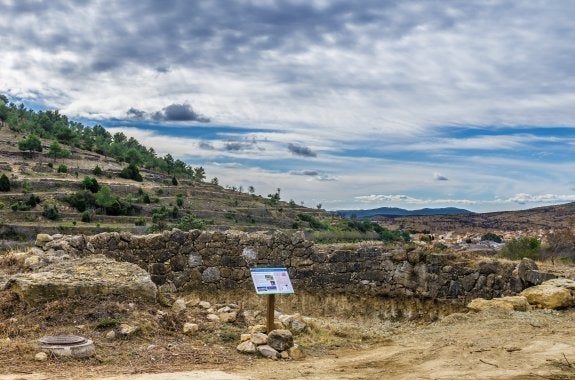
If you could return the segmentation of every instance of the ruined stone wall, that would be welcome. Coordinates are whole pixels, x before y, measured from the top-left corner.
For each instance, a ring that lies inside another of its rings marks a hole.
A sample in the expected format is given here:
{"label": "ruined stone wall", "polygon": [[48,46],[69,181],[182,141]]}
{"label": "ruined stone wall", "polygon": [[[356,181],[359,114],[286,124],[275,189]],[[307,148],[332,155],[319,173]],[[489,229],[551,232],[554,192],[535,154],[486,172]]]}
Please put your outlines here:
{"label": "ruined stone wall", "polygon": [[246,233],[235,231],[218,232],[212,231],[188,231],[172,230],[160,234],[144,235],[134,235],[127,233],[103,233],[91,236],[38,235],[36,245],[46,251],[52,251],[56,254],[69,254],[83,256],[93,254],[102,254],[120,261],[132,262],[149,271],[154,282],[159,285],[170,282],[179,290],[209,291],[243,289],[254,291],[248,266],[287,266],[296,291],[323,294],[345,294],[353,296],[372,296],[396,298],[416,298],[422,300],[450,299],[462,301],[477,297],[489,298],[516,293],[545,276],[524,261],[520,264],[487,258],[482,261],[467,261],[458,256],[403,248],[384,248],[380,246],[365,246],[355,250],[325,248],[304,240],[301,234],[290,236],[280,233]]}

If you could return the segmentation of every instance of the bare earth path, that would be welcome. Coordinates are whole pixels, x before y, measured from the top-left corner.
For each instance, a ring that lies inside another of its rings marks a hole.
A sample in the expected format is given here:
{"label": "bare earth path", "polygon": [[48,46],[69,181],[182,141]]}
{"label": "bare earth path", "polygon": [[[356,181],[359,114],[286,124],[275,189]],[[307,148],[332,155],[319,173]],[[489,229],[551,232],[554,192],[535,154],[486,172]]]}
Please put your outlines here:
{"label": "bare earth path", "polygon": [[[268,359],[246,360],[245,365],[240,362],[222,372],[216,363],[208,370],[171,373],[127,375],[109,375],[96,378],[110,380],[193,380],[200,379],[231,380],[264,379],[268,380],[325,379],[481,379],[575,379],[575,310],[557,311],[534,310],[530,312],[488,312],[450,315],[437,322],[429,324],[405,323],[396,328],[389,342],[353,349],[344,347],[327,355],[311,356],[299,361],[273,361]],[[48,375],[37,374],[17,375],[0,375],[0,380],[46,380],[55,378]],[[76,372],[72,378],[89,378]]]}

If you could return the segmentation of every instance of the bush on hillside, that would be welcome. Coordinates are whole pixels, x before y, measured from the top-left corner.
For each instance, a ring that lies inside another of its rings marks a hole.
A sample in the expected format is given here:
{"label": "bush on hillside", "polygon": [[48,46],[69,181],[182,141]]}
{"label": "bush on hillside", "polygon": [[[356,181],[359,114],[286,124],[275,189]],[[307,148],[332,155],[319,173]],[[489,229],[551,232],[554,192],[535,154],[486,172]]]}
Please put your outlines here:
{"label": "bush on hillside", "polygon": [[492,241],[498,243],[502,243],[503,240],[501,236],[495,234],[495,233],[490,232],[485,234],[481,237],[481,241]]}
{"label": "bush on hillside", "polygon": [[58,209],[55,205],[50,203],[51,204],[48,204],[44,205],[44,210],[42,214],[42,215],[48,219],[52,220],[56,220],[60,218],[60,213]]}
{"label": "bush on hillside", "polygon": [[9,192],[11,189],[11,184],[9,178],[4,174],[3,173],[0,177],[0,191],[5,192]]}
{"label": "bush on hillside", "polygon": [[541,241],[534,237],[526,237],[517,238],[507,242],[501,251],[500,254],[502,257],[514,260],[523,259],[521,258],[539,259],[541,251]]}
{"label": "bush on hillside", "polygon": [[143,178],[140,173],[138,167],[134,164],[129,164],[128,166],[123,169],[119,175],[120,177],[137,181],[138,182],[142,182]]}

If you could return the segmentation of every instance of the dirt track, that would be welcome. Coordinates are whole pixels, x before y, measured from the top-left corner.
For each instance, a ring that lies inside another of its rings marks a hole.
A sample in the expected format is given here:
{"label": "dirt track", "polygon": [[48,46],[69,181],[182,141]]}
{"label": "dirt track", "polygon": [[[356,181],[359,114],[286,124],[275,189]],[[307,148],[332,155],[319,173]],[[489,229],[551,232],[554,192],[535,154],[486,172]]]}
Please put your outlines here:
{"label": "dirt track", "polygon": [[[575,321],[575,310],[557,311],[534,310],[530,312],[488,312],[450,315],[437,322],[425,325],[409,323],[391,327],[393,335],[387,342],[351,349],[347,347],[322,355],[311,356],[299,361],[274,361],[267,359],[236,361],[221,372],[218,364],[204,366],[202,371],[155,374],[125,375],[121,374],[96,377],[75,373],[74,378],[161,380],[219,379],[223,380],[250,379],[282,380],[309,379],[503,379],[575,379],[575,336],[572,332]],[[21,375],[0,376],[0,380],[30,379],[37,380],[57,379],[51,375]]]}

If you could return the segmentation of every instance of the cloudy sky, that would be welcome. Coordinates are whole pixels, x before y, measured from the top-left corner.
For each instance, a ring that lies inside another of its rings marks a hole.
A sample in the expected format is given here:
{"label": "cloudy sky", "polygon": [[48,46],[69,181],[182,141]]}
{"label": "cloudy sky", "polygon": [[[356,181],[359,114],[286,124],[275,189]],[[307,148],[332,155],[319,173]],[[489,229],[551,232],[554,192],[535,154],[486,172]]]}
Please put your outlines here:
{"label": "cloudy sky", "polygon": [[509,0],[446,1],[324,0],[116,1],[100,0],[55,1],[0,0],[0,93],[35,109],[56,109],[88,125],[98,124],[134,137],[163,156],[166,152],[195,166],[204,165],[209,178],[218,177],[221,185],[255,187],[257,193],[266,195],[281,187],[282,199],[332,209],[391,207],[414,208],[455,206],[477,211],[510,210],[575,201],[575,11],[575,1]]}

